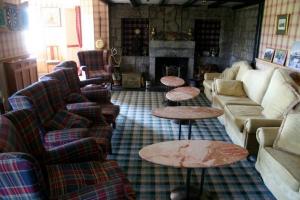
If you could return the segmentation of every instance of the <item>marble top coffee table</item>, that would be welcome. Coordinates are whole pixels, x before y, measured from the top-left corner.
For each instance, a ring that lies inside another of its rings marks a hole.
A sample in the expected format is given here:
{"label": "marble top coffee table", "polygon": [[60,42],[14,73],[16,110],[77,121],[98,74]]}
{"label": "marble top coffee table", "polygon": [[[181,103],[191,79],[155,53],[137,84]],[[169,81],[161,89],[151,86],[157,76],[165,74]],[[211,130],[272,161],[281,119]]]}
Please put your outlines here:
{"label": "marble top coffee table", "polygon": [[179,87],[172,90],[168,92],[167,91],[166,97],[168,100],[176,102],[184,101],[192,99],[196,97],[200,94],[200,90],[198,88],[189,86],[184,86],[186,87]]}
{"label": "marble top coffee table", "polygon": [[168,87],[177,87],[181,86],[185,84],[185,81],[181,78],[174,76],[165,76],[161,78],[160,81],[162,84]]}
{"label": "marble top coffee table", "polygon": [[[150,162],[157,164],[179,168],[187,168],[186,185],[173,190],[170,195],[172,200],[187,199],[193,200],[194,199],[202,199],[209,196],[208,192],[203,192],[203,187],[205,175],[205,169],[213,167],[220,167],[231,164],[244,159],[248,156],[248,150],[237,145],[220,141],[196,140],[176,140],[174,141],[170,141],[153,144],[145,147],[140,150],[139,154],[141,158]],[[190,186],[191,168],[201,168],[202,170],[200,188]]]}
{"label": "marble top coffee table", "polygon": [[179,136],[178,138],[180,141],[181,137],[181,121],[183,120],[187,120],[189,124],[188,140],[189,139],[191,139],[191,131],[192,121],[195,120],[213,118],[220,116],[224,113],[223,110],[222,110],[215,108],[210,107],[192,106],[178,106],[172,107],[168,106],[170,107],[165,107],[157,108],[152,111],[152,115],[161,118],[170,119],[179,121]]}

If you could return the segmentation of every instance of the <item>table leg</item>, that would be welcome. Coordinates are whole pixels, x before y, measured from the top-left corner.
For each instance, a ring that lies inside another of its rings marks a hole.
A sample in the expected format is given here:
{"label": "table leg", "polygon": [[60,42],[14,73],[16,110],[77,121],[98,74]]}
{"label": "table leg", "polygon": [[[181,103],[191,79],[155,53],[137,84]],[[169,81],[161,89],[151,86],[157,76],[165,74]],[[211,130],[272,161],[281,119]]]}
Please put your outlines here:
{"label": "table leg", "polygon": [[188,168],[187,170],[186,185],[186,199],[188,200],[190,197],[190,182],[191,172],[191,168]]}
{"label": "table leg", "polygon": [[179,120],[179,133],[178,140],[181,140],[181,120]]}
{"label": "table leg", "polygon": [[190,141],[191,137],[191,132],[192,124],[192,120],[189,120],[189,127],[188,138]]}
{"label": "table leg", "polygon": [[205,168],[202,168],[201,180],[200,187],[200,197],[203,193],[204,180],[205,174],[205,170],[206,172]]}

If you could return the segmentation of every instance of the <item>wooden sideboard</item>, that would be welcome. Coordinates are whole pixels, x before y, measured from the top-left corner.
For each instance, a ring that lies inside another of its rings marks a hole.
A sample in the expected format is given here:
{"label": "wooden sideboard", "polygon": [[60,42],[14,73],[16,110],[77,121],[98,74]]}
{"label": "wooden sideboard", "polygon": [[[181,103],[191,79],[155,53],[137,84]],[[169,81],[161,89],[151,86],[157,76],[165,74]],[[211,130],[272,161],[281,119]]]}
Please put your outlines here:
{"label": "wooden sideboard", "polygon": [[9,96],[16,92],[17,91],[37,81],[38,81],[37,65],[36,60],[35,58],[30,58],[26,57],[24,58],[18,58],[4,61],[3,63],[4,71],[5,69],[7,88],[7,93]]}

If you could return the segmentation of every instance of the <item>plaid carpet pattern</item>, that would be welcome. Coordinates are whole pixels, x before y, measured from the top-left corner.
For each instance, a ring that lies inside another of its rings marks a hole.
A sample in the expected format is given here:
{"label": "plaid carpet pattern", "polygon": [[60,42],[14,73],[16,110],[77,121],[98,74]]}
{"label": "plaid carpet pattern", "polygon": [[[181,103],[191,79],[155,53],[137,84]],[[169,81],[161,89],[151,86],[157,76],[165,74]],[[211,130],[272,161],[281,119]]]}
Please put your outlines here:
{"label": "plaid carpet pattern", "polygon": [[[109,158],[117,160],[119,164],[127,175],[137,194],[137,199],[148,200],[169,199],[170,191],[175,188],[185,183],[186,173],[186,169],[181,169],[153,164],[141,159],[138,154],[139,150],[144,146],[164,141],[173,140],[178,139],[178,125],[169,120],[151,116],[152,109],[163,106],[162,103],[164,96],[163,92],[123,91],[114,91],[112,97],[113,103],[121,106],[121,111],[117,121],[117,127],[114,131],[112,142],[112,147],[114,154]],[[264,184],[254,166],[255,162],[251,162],[247,160],[242,161],[228,166],[206,169],[204,188],[212,193],[218,199],[275,199]],[[192,139],[219,140],[231,142],[224,128],[217,119],[198,120],[192,127]],[[184,105],[189,105],[210,106],[210,103],[202,93],[200,96],[190,101],[184,103]],[[201,169],[196,169],[192,171],[191,183],[200,186],[201,174]],[[188,126],[182,125],[182,132],[183,138],[187,140],[188,132]]]}

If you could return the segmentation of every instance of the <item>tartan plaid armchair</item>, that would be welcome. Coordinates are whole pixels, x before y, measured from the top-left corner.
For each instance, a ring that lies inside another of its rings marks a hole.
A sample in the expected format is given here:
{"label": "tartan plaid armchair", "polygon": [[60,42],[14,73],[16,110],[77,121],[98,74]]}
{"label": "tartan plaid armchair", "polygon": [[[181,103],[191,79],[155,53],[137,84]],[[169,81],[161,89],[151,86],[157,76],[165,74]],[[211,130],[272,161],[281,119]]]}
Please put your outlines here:
{"label": "tartan plaid armchair", "polygon": [[103,156],[94,139],[90,138],[82,139],[66,145],[59,146],[53,149],[46,150],[42,144],[34,115],[30,110],[19,110],[0,116],[0,169],[1,173],[0,180],[0,195],[1,199],[116,199],[135,199],[135,195],[129,182],[115,161],[104,160]]}
{"label": "tartan plaid armchair", "polygon": [[[112,104],[110,100],[111,96],[109,90],[101,88],[100,89],[96,86],[88,87],[92,89],[86,90],[80,90],[79,79],[74,69],[63,68],[49,74],[40,79],[45,80],[54,79],[60,81],[60,86],[64,95],[64,99],[67,104],[68,110],[78,109],[87,106],[91,106],[100,105],[101,109],[102,109],[102,113],[107,123],[112,124],[115,128],[115,122],[120,110],[119,106]],[[90,103],[94,102],[94,104]]]}
{"label": "tartan plaid armchair", "polygon": [[46,147],[49,148],[83,138],[92,136],[97,137],[97,141],[101,147],[102,146],[106,153],[111,152],[111,144],[110,142],[112,134],[112,129],[102,118],[102,112],[99,106],[92,106],[77,109],[73,108],[72,112],[68,111],[62,98],[62,94],[60,90],[59,83],[57,80],[49,80],[47,81],[43,81],[37,82],[19,91],[9,98],[9,102],[14,110],[27,109],[32,109],[35,113],[38,119],[41,136]]}
{"label": "tartan plaid armchair", "polygon": [[86,73],[86,77],[89,79],[90,78],[101,77],[108,82],[112,82],[112,79],[113,67],[110,62],[110,50],[90,50],[88,51],[80,51],[77,53],[81,68]]}

